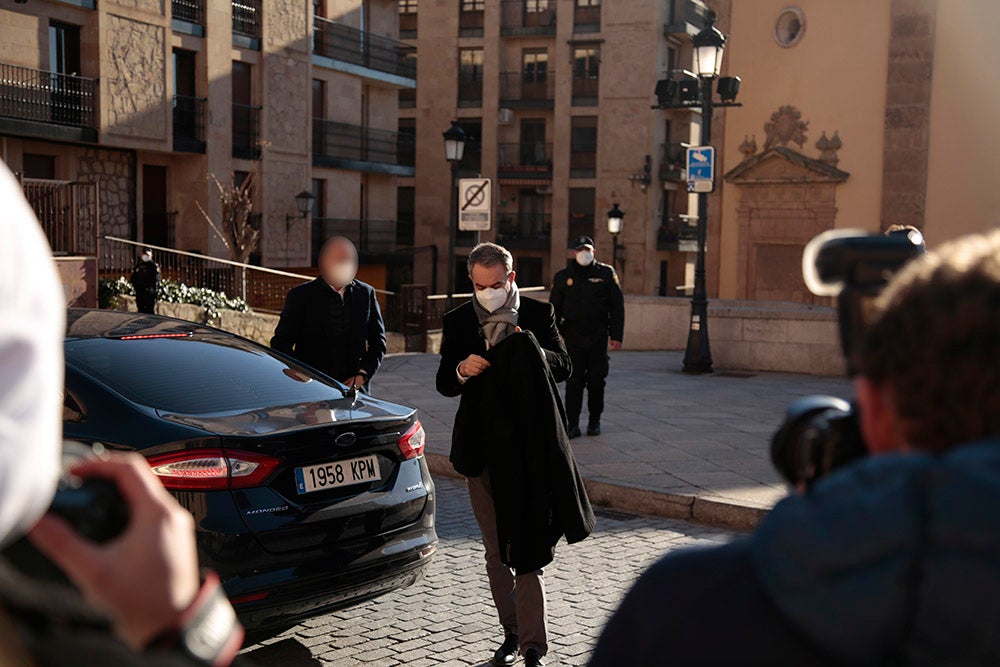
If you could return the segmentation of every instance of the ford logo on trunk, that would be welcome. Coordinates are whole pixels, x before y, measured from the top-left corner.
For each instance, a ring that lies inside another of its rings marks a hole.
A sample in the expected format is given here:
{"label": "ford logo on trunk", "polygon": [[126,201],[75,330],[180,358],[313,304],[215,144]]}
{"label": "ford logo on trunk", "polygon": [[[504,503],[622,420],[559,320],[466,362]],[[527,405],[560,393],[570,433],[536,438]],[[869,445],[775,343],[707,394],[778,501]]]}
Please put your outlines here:
{"label": "ford logo on trunk", "polygon": [[346,432],[337,436],[334,441],[337,446],[344,447],[349,447],[353,445],[357,442],[357,437],[355,433],[351,432]]}

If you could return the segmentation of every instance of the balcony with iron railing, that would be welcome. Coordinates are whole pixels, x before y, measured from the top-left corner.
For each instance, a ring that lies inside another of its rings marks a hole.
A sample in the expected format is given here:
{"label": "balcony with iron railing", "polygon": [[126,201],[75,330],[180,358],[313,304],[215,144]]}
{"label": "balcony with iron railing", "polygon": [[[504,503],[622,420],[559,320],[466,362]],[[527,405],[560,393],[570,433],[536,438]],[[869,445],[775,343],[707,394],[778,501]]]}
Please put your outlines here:
{"label": "balcony with iron railing", "polygon": [[526,178],[533,179],[552,179],[552,144],[544,142],[522,142],[520,143],[502,143],[498,145],[498,177],[502,179]]}
{"label": "balcony with iron railing", "polygon": [[697,218],[693,216],[679,215],[674,215],[662,222],[657,234],[657,249],[663,251],[697,252]]}
{"label": "balcony with iron railing", "polygon": [[470,72],[460,72],[458,79],[458,92],[457,94],[458,106],[464,108],[481,107],[483,99],[483,89],[482,72],[478,71],[474,73]]}
{"label": "balcony with iron railing", "polygon": [[575,74],[572,80],[572,104],[578,106],[596,106],[598,103],[599,87],[599,77],[587,74]]}
{"label": "balcony with iron railing", "polygon": [[205,11],[204,0],[172,0],[172,30],[201,37],[204,37]]}
{"label": "balcony with iron railing", "polygon": [[359,76],[370,81],[401,87],[415,88],[416,62],[411,56],[414,48],[409,45],[319,17],[314,17],[313,48],[313,62],[317,65]]}
{"label": "balcony with iron railing", "polygon": [[577,5],[574,9],[574,33],[588,33],[599,32],[601,28],[601,6],[583,6]]}
{"label": "balcony with iron railing", "polygon": [[662,181],[679,182],[686,180],[686,144],[673,142],[661,144],[661,160],[659,170],[659,176]]}
{"label": "balcony with iron railing", "polygon": [[710,11],[706,5],[698,0],[669,0],[667,24],[663,27],[665,36],[684,34],[691,36],[695,35],[705,27]]}
{"label": "balcony with iron railing", "polygon": [[551,217],[550,213],[521,212],[516,214],[503,214],[499,216],[497,226],[498,242],[508,248],[533,249],[548,249],[551,243]]}
{"label": "balcony with iron railing", "polygon": [[593,141],[573,141],[570,147],[570,178],[592,178],[596,176],[596,158],[597,144]]}
{"label": "balcony with iron railing", "polygon": [[62,140],[96,142],[98,121],[96,109],[97,99],[97,79],[61,74],[9,64],[0,64],[0,133]]}
{"label": "balcony with iron railing", "polygon": [[314,118],[312,139],[313,165],[319,167],[343,169],[366,172],[408,176],[414,176],[415,152],[412,135],[322,119]]}
{"label": "balcony with iron railing", "polygon": [[326,240],[335,236],[342,236],[351,240],[362,255],[382,255],[392,253],[397,249],[397,222],[393,220],[339,218],[313,218],[312,233],[313,261],[318,260],[318,251]]}
{"label": "balcony with iron railing", "polygon": [[233,45],[253,50],[261,50],[262,0],[231,0],[232,14],[232,39]]}
{"label": "balcony with iron railing", "polygon": [[399,36],[403,39],[417,39],[418,13],[412,12],[399,12]]}
{"label": "balcony with iron railing", "polygon": [[508,36],[537,35],[548,35],[555,34],[556,28],[556,0],[501,0],[501,35]]}
{"label": "balcony with iron railing", "polygon": [[484,10],[469,10],[461,9],[459,15],[459,36],[464,37],[480,37],[483,35],[484,23]]}
{"label": "balcony with iron railing", "polygon": [[262,107],[242,104],[232,104],[232,153],[233,157],[245,159],[257,159],[260,155],[260,116]]}
{"label": "balcony with iron railing", "polygon": [[42,179],[22,178],[21,183],[25,198],[33,210],[54,254],[61,255],[96,255],[98,248],[99,215],[98,187],[96,183],[71,182]]}
{"label": "balcony with iron railing", "polygon": [[499,99],[501,106],[513,108],[551,108],[554,103],[554,90],[555,76],[552,70],[528,72],[500,72],[500,82]]}
{"label": "balcony with iron railing", "polygon": [[204,153],[206,148],[204,130],[206,99],[179,95],[175,95],[172,102],[173,130],[173,150],[180,152]]}

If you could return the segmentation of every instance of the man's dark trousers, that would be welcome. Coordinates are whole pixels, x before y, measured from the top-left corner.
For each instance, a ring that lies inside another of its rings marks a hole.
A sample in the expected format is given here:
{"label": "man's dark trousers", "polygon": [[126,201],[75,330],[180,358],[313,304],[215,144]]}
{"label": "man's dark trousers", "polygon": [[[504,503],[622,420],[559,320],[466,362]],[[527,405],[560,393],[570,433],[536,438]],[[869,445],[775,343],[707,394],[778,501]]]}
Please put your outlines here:
{"label": "man's dark trousers", "polygon": [[582,409],[584,388],[588,394],[589,424],[596,424],[600,419],[604,406],[606,379],[609,373],[608,337],[586,346],[576,347],[568,340],[567,345],[572,363],[572,373],[566,383],[566,395],[565,406],[570,427],[577,426]]}

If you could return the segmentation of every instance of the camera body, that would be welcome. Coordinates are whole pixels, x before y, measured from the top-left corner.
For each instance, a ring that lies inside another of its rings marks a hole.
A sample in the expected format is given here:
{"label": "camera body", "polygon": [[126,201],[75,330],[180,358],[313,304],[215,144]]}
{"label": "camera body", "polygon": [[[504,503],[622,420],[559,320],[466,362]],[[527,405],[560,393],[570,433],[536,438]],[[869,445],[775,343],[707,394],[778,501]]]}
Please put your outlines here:
{"label": "camera body", "polygon": [[[819,235],[808,244],[803,255],[803,276],[807,286],[816,295],[837,297],[840,338],[849,376],[857,373],[857,351],[871,318],[874,302],[896,272],[909,261],[925,252],[922,235],[915,230],[879,235],[853,231],[834,231]],[[825,396],[813,396],[797,400],[789,407],[783,424],[771,439],[771,462],[790,484],[807,487],[814,481],[836,468],[865,455],[867,451],[861,432],[856,406],[840,398]]]}

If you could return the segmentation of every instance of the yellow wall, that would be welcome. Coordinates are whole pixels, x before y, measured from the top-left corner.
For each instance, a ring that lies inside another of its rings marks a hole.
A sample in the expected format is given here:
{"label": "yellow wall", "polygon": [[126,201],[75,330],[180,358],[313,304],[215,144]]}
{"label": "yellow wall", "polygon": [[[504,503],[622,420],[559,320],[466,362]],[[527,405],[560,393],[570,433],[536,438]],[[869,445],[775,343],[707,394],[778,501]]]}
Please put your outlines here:
{"label": "yellow wall", "polygon": [[996,37],[996,28],[1000,23],[1000,4],[994,0],[949,0],[938,5],[931,99],[931,125],[925,227],[927,242],[932,245],[963,234],[1000,226],[1000,88],[997,84],[997,68],[1000,64],[1000,41]]}
{"label": "yellow wall", "polygon": [[[780,47],[773,38],[773,28],[780,11],[790,3],[785,0],[741,0],[733,3],[725,65],[729,74],[742,77],[739,99],[745,106],[727,110],[723,173],[735,167],[743,158],[738,149],[745,135],[756,135],[758,150],[763,150],[765,138],[763,126],[779,106],[789,104],[798,108],[810,126],[802,153],[813,158],[820,154],[814,145],[825,129],[829,137],[837,130],[843,143],[838,167],[850,173],[849,180],[837,187],[837,227],[860,227],[876,230],[880,225],[884,116],[889,39],[890,1],[886,0],[800,0],[795,4],[805,12],[806,30],[801,40],[791,48]],[[738,237],[737,210],[740,192],[738,187],[726,183],[722,188],[722,226],[719,297],[736,298]]]}

